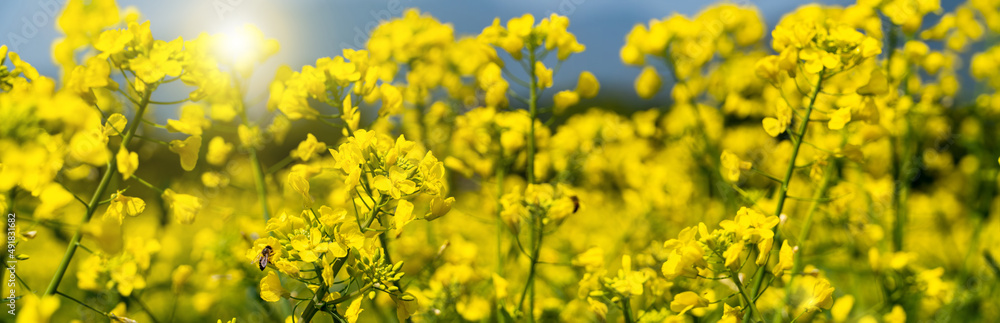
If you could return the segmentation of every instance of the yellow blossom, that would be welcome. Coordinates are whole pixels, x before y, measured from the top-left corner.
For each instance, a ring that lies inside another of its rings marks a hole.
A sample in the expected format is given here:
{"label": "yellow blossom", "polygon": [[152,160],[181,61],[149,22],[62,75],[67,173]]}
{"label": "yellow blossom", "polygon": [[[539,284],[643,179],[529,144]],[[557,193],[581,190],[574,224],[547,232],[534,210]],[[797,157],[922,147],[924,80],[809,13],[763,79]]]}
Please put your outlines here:
{"label": "yellow blossom", "polygon": [[785,270],[791,269],[793,266],[793,256],[796,248],[789,247],[788,240],[784,240],[780,249],[779,256],[779,260],[778,264],[774,267],[772,271],[775,276],[779,277],[783,274]]}
{"label": "yellow blossom", "polygon": [[537,80],[537,87],[540,89],[544,89],[552,87],[553,83],[553,70],[548,68],[540,61],[536,61],[534,67],[534,74]]}
{"label": "yellow blossom", "polygon": [[204,128],[208,127],[210,123],[205,117],[204,108],[198,104],[187,104],[181,107],[181,112],[179,120],[168,119],[167,124],[167,129],[172,132],[179,132],[194,136],[200,136]]}
{"label": "yellow blossom", "polygon": [[651,66],[645,66],[635,82],[635,89],[639,96],[644,99],[649,99],[656,95],[661,86],[661,80],[655,68]]}
{"label": "yellow blossom", "polygon": [[145,203],[142,199],[134,197],[129,197],[122,194],[122,191],[118,191],[117,193],[112,195],[111,201],[107,209],[104,214],[104,218],[113,218],[117,220],[121,225],[125,216],[136,216],[142,213],[145,208]]}
{"label": "yellow blossom", "polygon": [[809,300],[807,307],[809,310],[830,309],[833,304],[832,294],[834,289],[826,279],[819,279],[813,288],[811,297]]}
{"label": "yellow blossom", "polygon": [[201,145],[201,135],[193,135],[183,140],[174,140],[170,142],[170,151],[177,153],[180,157],[181,166],[185,171],[189,171],[193,170],[197,163]]}
{"label": "yellow blossom", "polygon": [[837,110],[832,113],[828,125],[829,129],[835,130],[843,129],[846,124],[851,121],[851,110],[848,106]]}
{"label": "yellow blossom", "polygon": [[430,206],[430,213],[424,216],[426,220],[431,221],[441,217],[450,212],[452,205],[455,201],[454,197],[443,198],[439,196],[435,196],[435,197],[431,199]]}
{"label": "yellow blossom", "polygon": [[134,173],[137,169],[139,165],[138,159],[138,155],[134,152],[128,152],[124,146],[121,146],[116,156],[117,167],[119,172],[121,173],[124,180],[128,180]]}
{"label": "yellow blossom", "polygon": [[233,150],[233,145],[225,141],[222,137],[216,136],[209,141],[208,148],[205,158],[210,165],[221,166],[227,161],[229,153]]}
{"label": "yellow blossom", "polygon": [[561,114],[565,112],[565,110],[579,102],[580,96],[577,92],[568,90],[564,90],[557,93],[553,96],[554,105],[553,110],[555,114]]}
{"label": "yellow blossom", "polygon": [[200,199],[194,196],[186,194],[180,194],[175,192],[171,189],[166,189],[162,195],[165,203],[167,204],[172,216],[180,223],[187,224],[193,223],[195,218],[202,206]]}
{"label": "yellow blossom", "polygon": [[413,209],[414,207],[412,203],[406,200],[400,200],[398,203],[393,217],[394,219],[395,227],[394,225],[393,235],[397,237],[401,234],[402,228],[415,219],[415,215],[413,213]]}
{"label": "yellow blossom", "polygon": [[278,302],[287,292],[282,286],[279,278],[275,271],[269,271],[267,275],[261,280],[259,285],[260,289],[260,295],[262,299],[268,302]]}
{"label": "yellow blossom", "polygon": [[326,144],[322,142],[318,142],[316,138],[312,133],[307,133],[307,139],[301,142],[296,149],[291,152],[290,155],[292,157],[304,161],[308,161],[314,156],[326,149]]}
{"label": "yellow blossom", "polygon": [[345,309],[344,315],[349,323],[356,323],[360,314],[363,310],[361,307],[363,297],[357,297],[351,302],[346,310]]}
{"label": "yellow blossom", "polygon": [[696,293],[691,291],[687,291],[673,296],[675,298],[671,301],[670,306],[671,311],[681,314],[683,314],[692,309],[702,307],[708,306],[709,301]]}
{"label": "yellow blossom", "polygon": [[507,297],[508,291],[507,291],[509,283],[507,280],[493,272],[492,276],[492,280],[494,287],[496,299],[503,299]]}
{"label": "yellow blossom", "polygon": [[600,89],[600,85],[597,79],[590,71],[584,71],[580,73],[577,83],[577,85],[574,91],[579,94],[581,98],[587,99],[595,97],[598,93]]}

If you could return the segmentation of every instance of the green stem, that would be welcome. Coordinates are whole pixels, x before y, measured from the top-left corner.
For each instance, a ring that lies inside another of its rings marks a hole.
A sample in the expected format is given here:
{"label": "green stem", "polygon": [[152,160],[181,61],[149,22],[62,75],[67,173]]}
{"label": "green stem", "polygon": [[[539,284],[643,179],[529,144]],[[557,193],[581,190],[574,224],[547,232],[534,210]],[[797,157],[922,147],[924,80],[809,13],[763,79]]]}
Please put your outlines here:
{"label": "green stem", "polygon": [[[112,178],[117,171],[117,163],[112,154],[112,160],[110,161],[106,172],[102,178],[89,203],[84,217],[80,226],[72,238],[62,259],[44,295],[51,295],[55,294],[62,279],[75,253],[83,234],[83,224],[88,223],[99,205],[100,197],[103,196]],[[156,84],[152,84],[148,90],[144,93],[136,113],[135,120],[141,120],[148,104],[152,92]],[[133,121],[130,126],[121,144],[126,146],[130,142],[139,126],[139,122]]]}
{"label": "green stem", "polygon": [[134,175],[132,175],[132,179],[133,178],[145,186],[161,194],[161,195],[165,193],[165,190],[161,189],[160,188],[153,185],[139,177]]}
{"label": "green stem", "polygon": [[532,212],[532,232],[531,241],[532,241],[529,272],[525,287],[520,298],[519,307],[523,307],[526,294],[529,302],[529,314],[528,312],[529,322],[533,322],[534,318],[534,280],[543,236],[541,219],[540,216]]}
{"label": "green stem", "polygon": [[97,309],[77,299],[66,294],[60,292],[56,292],[56,294],[63,297],[73,301],[89,309],[106,317],[110,317],[110,314],[106,312]]}
{"label": "green stem", "polygon": [[266,180],[258,155],[256,147],[249,147],[250,155],[251,167],[253,170],[257,194],[260,202],[264,220],[266,223],[269,219],[269,209],[267,199]]}
{"label": "green stem", "polygon": [[[896,122],[902,121],[906,132],[902,134],[904,138],[900,138],[899,134],[892,136],[891,145],[891,162],[894,174],[894,193],[892,203],[892,208],[894,212],[894,218],[892,226],[892,246],[894,251],[901,251],[903,247],[904,230],[906,214],[905,205],[904,201],[907,199],[909,184],[909,176],[906,172],[909,168],[909,152],[905,143],[910,141],[909,135],[910,131],[909,127],[908,116],[904,113]],[[888,52],[885,65],[887,68],[891,66],[893,57],[898,45],[899,39],[899,26],[893,25],[889,30],[887,35],[888,39]],[[889,79],[889,84],[893,84],[895,80]],[[911,68],[908,64],[906,68]],[[890,78],[892,74],[887,74]]]}
{"label": "green stem", "polygon": [[[751,310],[747,313],[748,316],[755,313],[763,322],[763,317],[755,305],[755,298],[750,296],[746,291],[742,283],[739,278],[738,274],[734,270],[730,269],[730,276],[735,285],[738,287],[739,292],[743,297]],[[743,319],[747,321],[747,318]]]}
{"label": "green stem", "polygon": [[[384,261],[390,264],[394,264],[390,255],[390,253],[386,233],[381,233],[379,238],[384,255]],[[396,280],[391,283],[398,289],[399,293],[403,293],[403,286],[401,285],[399,280]],[[408,316],[404,321],[408,323],[412,323],[412,319]]]}
{"label": "green stem", "polygon": [[132,297],[144,312],[149,316],[151,321],[154,323],[159,323],[159,322],[155,317],[153,314],[145,304],[134,294],[133,293]]}
{"label": "green stem", "polygon": [[[793,274],[790,276],[789,281],[786,285],[786,291],[785,304],[788,305],[790,303],[794,281],[797,275],[794,273],[798,273],[802,271],[803,263],[803,257],[805,254],[805,244],[808,240],[810,234],[813,221],[813,217],[819,206],[822,196],[826,194],[832,179],[832,172],[834,171],[836,163],[832,160],[826,167],[819,189],[814,193],[814,197],[810,205],[798,238],[798,255],[794,256],[793,266],[791,271]],[[774,322],[781,322],[781,311],[777,311],[774,317]]]}
{"label": "green stem", "polygon": [[[788,194],[788,187],[795,169],[796,159],[808,128],[808,120],[813,110],[820,91],[826,69],[819,71],[817,83],[810,97],[810,101],[803,119],[796,134],[792,135],[798,138],[794,143],[788,167],[781,185],[776,208],[774,215],[779,216],[782,212]],[[766,270],[760,270],[754,275],[752,292],[751,305],[752,306],[763,282],[763,276]],[[777,226],[774,229],[774,241],[777,243],[783,240]],[[747,312],[744,316],[744,321],[749,321],[751,313]],[[772,252],[777,252],[776,248],[772,248]]]}
{"label": "green stem", "polygon": [[[495,206],[496,222],[496,248],[497,256],[496,275],[503,276],[504,263],[503,242],[503,237],[505,230],[505,224],[502,215],[503,206],[501,201],[504,193],[503,182],[505,174],[505,167],[503,157],[503,148],[501,144],[499,147],[495,173],[496,179],[496,202]],[[499,322],[503,323],[505,320],[499,298],[494,307],[496,317]]]}
{"label": "green stem", "polygon": [[632,317],[631,307],[630,304],[630,300],[627,296],[622,299],[622,307],[624,318],[625,323],[632,323],[635,321]]}
{"label": "green stem", "polygon": [[[538,79],[536,73],[536,56],[534,44],[529,43],[527,47],[529,54],[528,59],[531,83],[530,89],[529,107],[530,119],[528,143],[527,144],[527,162],[526,177],[529,186],[535,183],[534,170],[534,160],[536,147],[535,136],[535,122],[537,118],[538,90]],[[532,255],[528,278],[524,290],[527,294],[528,298],[528,322],[534,322],[534,298],[535,294],[534,285],[534,277],[541,241],[541,236],[542,228],[539,226],[541,222],[537,215],[532,213]],[[518,307],[523,307],[525,293],[523,293]]]}
{"label": "green stem", "polygon": [[505,231],[505,224],[502,218],[502,210],[503,206],[501,200],[504,193],[504,187],[503,182],[505,175],[505,169],[503,159],[503,149],[501,145],[498,155],[498,158],[496,168],[496,190],[497,200],[495,205],[496,209],[497,239],[497,274],[503,276],[504,260],[502,249],[503,234]]}
{"label": "green stem", "polygon": [[535,122],[537,118],[538,88],[538,80],[535,68],[536,58],[534,45],[528,45],[531,83],[530,89],[529,108],[530,117],[529,134],[527,146],[527,163],[526,176],[528,184],[530,185],[535,183],[534,172],[534,158],[536,146],[535,137]]}

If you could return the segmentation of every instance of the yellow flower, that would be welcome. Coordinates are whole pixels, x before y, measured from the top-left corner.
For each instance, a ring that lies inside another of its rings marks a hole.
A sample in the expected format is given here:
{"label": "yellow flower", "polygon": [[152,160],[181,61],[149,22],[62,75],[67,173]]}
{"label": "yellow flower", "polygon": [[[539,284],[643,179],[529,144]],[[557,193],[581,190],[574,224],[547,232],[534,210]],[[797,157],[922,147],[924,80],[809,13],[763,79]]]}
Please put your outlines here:
{"label": "yellow flower", "polygon": [[453,197],[443,198],[439,196],[435,196],[435,197],[431,199],[430,206],[430,213],[424,217],[427,221],[431,221],[441,217],[450,212],[453,202],[454,204],[455,198]]}
{"label": "yellow flower", "polygon": [[386,116],[399,114],[402,108],[403,98],[400,89],[390,84],[384,83],[379,88],[382,98],[382,106],[379,110],[379,116]]}
{"label": "yellow flower", "polygon": [[661,86],[661,80],[655,68],[651,66],[645,66],[635,82],[635,88],[638,95],[644,99],[649,99],[656,95]]}
{"label": "yellow flower", "polygon": [[508,106],[507,92],[509,88],[509,84],[505,81],[500,81],[492,85],[486,90],[485,99],[485,105],[488,107],[500,108]]}
{"label": "yellow flower", "polygon": [[507,297],[508,293],[507,289],[508,289],[509,282],[505,279],[493,272],[492,276],[492,280],[494,287],[495,295],[497,299],[503,299]]}
{"label": "yellow flower", "polygon": [[124,180],[128,180],[134,173],[137,169],[139,165],[138,159],[138,155],[134,152],[128,152],[124,146],[120,147],[116,157],[117,166],[118,170],[122,175]]}
{"label": "yellow flower", "polygon": [[763,125],[766,133],[772,137],[776,137],[786,131],[787,127],[792,119],[792,110],[783,100],[779,100],[776,107],[776,117],[774,118],[768,117],[763,119]]}
{"label": "yellow flower", "polygon": [[237,130],[240,141],[242,146],[246,148],[260,148],[263,144],[263,140],[260,134],[260,129],[256,126],[251,127],[243,124],[239,125]]}
{"label": "yellow flower", "polygon": [[296,149],[290,152],[290,156],[303,161],[307,161],[319,153],[326,149],[326,144],[322,142],[318,142],[316,138],[312,133],[307,133],[307,139],[301,142]]}
{"label": "yellow flower", "polygon": [[133,37],[132,33],[122,29],[112,29],[102,32],[94,44],[93,47],[102,53],[98,56],[106,60],[110,55],[116,54],[124,50],[126,45],[132,41]]}
{"label": "yellow flower", "polygon": [[10,71],[10,75],[18,75],[19,73],[29,80],[35,80],[39,78],[39,74],[33,66],[26,62],[21,59],[19,55],[15,52],[10,52],[7,54],[11,61],[11,63],[14,67],[14,70]]}
{"label": "yellow flower", "polygon": [[72,90],[87,102],[93,103],[97,100],[91,89],[104,87],[117,88],[119,85],[109,78],[111,67],[108,61],[95,56],[88,59],[85,65],[76,66],[70,73],[66,81],[65,87]]}
{"label": "yellow flower", "polygon": [[222,166],[227,160],[229,153],[233,150],[233,145],[225,141],[222,137],[216,136],[209,141],[208,148],[205,158],[209,164],[217,166]]}
{"label": "yellow flower", "polygon": [[555,114],[560,114],[564,113],[566,109],[572,106],[577,104],[579,102],[580,96],[577,92],[569,90],[564,90],[557,93],[553,96],[554,104],[553,110]]}
{"label": "yellow flower", "polygon": [[667,279],[673,279],[682,275],[689,276],[696,276],[698,268],[706,268],[708,265],[704,258],[704,250],[694,238],[698,230],[694,227],[689,227],[682,230],[678,235],[678,239],[671,239],[663,243],[665,248],[671,251],[666,262],[661,267],[661,271]]}
{"label": "yellow flower", "polygon": [[103,128],[102,127],[104,136],[116,136],[124,134],[127,120],[121,113],[115,113],[108,117]]}
{"label": "yellow flower", "polygon": [[278,302],[284,294],[288,293],[281,285],[278,275],[273,271],[269,271],[267,275],[261,280],[259,285],[260,289],[260,295],[262,299],[268,302]]}
{"label": "yellow flower", "polygon": [[877,68],[872,70],[869,81],[866,85],[862,87],[857,90],[858,94],[865,95],[882,95],[887,93],[889,89],[888,79],[881,69]]}
{"label": "yellow flower", "polygon": [[813,288],[812,294],[806,309],[812,311],[822,309],[830,309],[833,303],[832,294],[834,289],[826,279],[819,279]]}
{"label": "yellow flower", "polygon": [[786,270],[793,268],[794,258],[793,260],[794,253],[796,249],[791,247],[788,243],[788,240],[784,240],[780,249],[779,256],[779,261],[777,265],[773,268],[773,272],[775,276],[780,277],[784,272]]}
{"label": "yellow flower", "polygon": [[606,304],[591,297],[587,297],[588,309],[593,312],[603,321],[606,317],[608,311],[608,307]]}
{"label": "yellow flower", "polygon": [[171,140],[169,149],[173,152],[179,154],[181,166],[185,171],[191,171],[196,166],[201,145],[201,135],[193,135],[183,140]]}
{"label": "yellow flower", "polygon": [[455,308],[461,317],[467,321],[481,321],[487,318],[490,314],[491,306],[487,300],[481,297],[475,296],[466,296],[461,298],[460,298],[455,306]]}
{"label": "yellow flower", "polygon": [[202,183],[207,187],[212,188],[218,188],[227,186],[229,183],[229,177],[217,172],[206,172],[202,174],[201,179]]}
{"label": "yellow flower", "polygon": [[107,163],[111,155],[106,146],[107,142],[107,138],[102,131],[95,128],[90,128],[75,133],[70,140],[69,147],[69,156],[74,160],[79,161],[94,166],[102,166]]}
{"label": "yellow flower", "polygon": [[595,97],[598,93],[600,88],[600,84],[596,78],[590,71],[584,71],[580,73],[575,91],[578,93],[581,98],[589,99]]}
{"label": "yellow flower", "polygon": [[544,89],[552,87],[553,83],[553,70],[548,68],[540,61],[536,61],[534,68],[534,73],[537,80],[537,85],[539,89]]}
{"label": "yellow flower", "polygon": [[583,266],[587,272],[593,272],[602,269],[604,266],[604,252],[602,248],[598,247],[593,247],[578,255],[571,261],[574,266]]}
{"label": "yellow flower", "polygon": [[413,170],[405,170],[398,166],[391,166],[388,171],[388,176],[382,175],[378,175],[373,181],[373,187],[383,192],[387,193],[395,199],[399,199],[405,195],[409,195],[415,193],[418,189],[415,183],[411,180],[409,178]]}
{"label": "yellow flower", "polygon": [[200,199],[194,196],[186,194],[179,194],[170,189],[166,189],[162,195],[162,197],[167,205],[172,215],[179,223],[190,224],[194,222],[194,218],[200,210],[202,206]]}
{"label": "yellow flower", "polygon": [[32,293],[25,293],[17,305],[16,314],[15,318],[17,323],[42,323],[49,322],[51,316],[60,308],[60,298],[56,295],[51,295],[39,297]]}
{"label": "yellow flower", "polygon": [[745,245],[741,240],[729,246],[726,251],[723,252],[723,256],[725,259],[725,266],[735,270],[739,267],[739,260]]}
{"label": "yellow flower", "polygon": [[406,200],[400,200],[397,205],[394,215],[394,224],[393,235],[397,237],[401,234],[402,228],[415,219],[413,212],[414,205],[410,202]]}
{"label": "yellow flower", "polygon": [[184,285],[189,279],[193,271],[193,267],[189,265],[180,265],[174,269],[171,275],[172,289],[175,292],[180,292]]}
{"label": "yellow flower", "polygon": [[144,289],[146,286],[146,282],[142,275],[138,271],[138,267],[137,262],[129,261],[111,270],[111,278],[115,283],[117,287],[117,291],[123,296],[128,297],[135,289]]}
{"label": "yellow flower", "polygon": [[290,188],[301,195],[306,203],[311,205],[313,199],[311,195],[309,194],[310,186],[309,180],[316,172],[309,167],[303,164],[292,166],[292,168],[287,174],[287,184]]}
{"label": "yellow flower", "polygon": [[99,255],[95,254],[91,254],[83,263],[79,265],[76,275],[78,281],[77,285],[80,289],[94,291],[102,290],[103,286],[98,284],[97,279],[106,271],[105,264],[105,260]]}
{"label": "yellow flower", "polygon": [[105,219],[110,218],[115,218],[121,225],[125,216],[136,216],[140,214],[144,211],[145,205],[144,201],[139,198],[122,195],[123,191],[119,191],[113,195],[109,205],[103,216]]}
{"label": "yellow flower", "polygon": [[907,317],[906,313],[900,305],[895,305],[891,311],[891,312],[883,316],[884,322],[889,323],[905,323]]}
{"label": "yellow flower", "polygon": [[173,132],[179,132],[194,136],[200,136],[204,128],[208,127],[211,123],[205,117],[204,108],[199,104],[185,104],[181,109],[180,120],[169,119],[167,122],[167,130]]}
{"label": "yellow flower", "polygon": [[508,30],[511,35],[523,38],[528,36],[531,32],[534,25],[534,21],[535,19],[532,14],[527,14],[527,13],[519,17],[510,19],[508,22],[507,27]]}
{"label": "yellow flower", "polygon": [[728,303],[724,303],[724,310],[723,315],[718,322],[721,323],[742,323],[742,314],[741,307],[731,307]]}
{"label": "yellow flower", "polygon": [[179,76],[182,70],[181,62],[174,57],[180,55],[183,40],[180,37],[170,42],[159,40],[154,41],[151,49],[145,53],[140,52],[140,54],[129,61],[129,65],[136,74],[139,79],[147,84],[158,82],[166,76],[170,76],[174,77]]}
{"label": "yellow flower", "polygon": [[312,263],[319,260],[319,256],[329,250],[329,242],[323,240],[324,236],[318,228],[314,227],[305,234],[296,234],[290,238],[290,243],[293,249],[298,252],[299,258],[304,262]]}
{"label": "yellow flower", "polygon": [[828,125],[829,129],[835,130],[843,129],[846,124],[851,121],[851,110],[848,106],[837,110],[832,113]]}
{"label": "yellow flower", "polygon": [[743,170],[750,170],[752,166],[751,162],[743,161],[737,156],[728,150],[724,150],[721,157],[721,162],[724,172],[723,174],[726,180],[734,182],[738,181],[740,177],[740,172]]}
{"label": "yellow flower", "polygon": [[854,296],[850,295],[846,295],[837,299],[831,309],[831,313],[834,322],[843,322],[847,321],[848,317],[855,302]]}
{"label": "yellow flower", "polygon": [[620,269],[617,279],[613,282],[613,288],[623,295],[639,296],[643,294],[644,284],[648,278],[643,271],[633,271],[632,268],[631,257],[628,255],[622,255],[622,269]]}
{"label": "yellow flower", "polygon": [[676,295],[674,297],[670,304],[671,311],[679,314],[683,314],[692,309],[708,306],[709,301],[706,299],[691,291],[687,291]]}
{"label": "yellow flower", "polygon": [[360,307],[364,297],[358,297],[353,300],[345,311],[344,316],[349,323],[356,323],[360,314],[364,310]]}

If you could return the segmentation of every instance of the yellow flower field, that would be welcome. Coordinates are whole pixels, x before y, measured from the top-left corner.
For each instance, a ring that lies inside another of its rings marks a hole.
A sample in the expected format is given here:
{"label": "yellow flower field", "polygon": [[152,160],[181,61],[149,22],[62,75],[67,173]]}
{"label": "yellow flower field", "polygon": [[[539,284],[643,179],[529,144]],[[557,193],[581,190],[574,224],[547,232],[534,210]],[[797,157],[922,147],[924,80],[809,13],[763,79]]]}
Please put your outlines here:
{"label": "yellow flower field", "polygon": [[[121,8],[112,0],[68,0],[52,22],[61,34],[51,45],[51,56],[30,57],[0,45],[0,206],[7,214],[3,272],[4,322],[760,322],[997,322],[1000,310],[1000,0],[971,0],[946,11],[937,0],[862,0],[847,6],[801,5],[770,26],[752,5],[719,3],[691,16],[676,14],[637,24],[622,39],[616,66],[635,76],[634,91],[602,92],[602,75],[586,71],[568,76],[574,84],[557,83],[563,63],[586,51],[568,17],[526,15],[482,21],[479,34],[465,34],[415,7],[378,24],[363,47],[328,54],[305,66],[280,66],[261,92],[249,90],[283,43],[250,24],[233,33],[154,37],[155,25],[178,22],[148,21],[137,8]],[[46,76],[33,66],[54,60],[59,73]],[[628,105],[636,101],[651,102],[652,110]]]}

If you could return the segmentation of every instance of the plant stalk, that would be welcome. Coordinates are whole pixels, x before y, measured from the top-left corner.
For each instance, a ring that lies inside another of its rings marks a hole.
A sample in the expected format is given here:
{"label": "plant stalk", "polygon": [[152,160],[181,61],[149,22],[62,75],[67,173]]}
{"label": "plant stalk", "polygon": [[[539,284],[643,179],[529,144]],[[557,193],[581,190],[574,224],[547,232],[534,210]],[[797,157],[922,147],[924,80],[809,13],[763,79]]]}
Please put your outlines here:
{"label": "plant stalk", "polygon": [[[82,228],[84,224],[88,223],[99,206],[100,199],[104,194],[111,180],[117,171],[117,164],[115,154],[112,154],[107,170],[102,178],[89,203],[88,203],[86,212],[81,224],[70,241],[66,251],[44,295],[52,295],[56,293],[59,285],[67,270],[82,237],[83,232]],[[155,85],[155,83],[147,89],[138,105],[135,118],[123,138],[121,145],[126,146],[130,141],[134,137],[144,113],[149,103],[150,97]]]}
{"label": "plant stalk", "polygon": [[[799,125],[798,132],[791,135],[797,138],[794,143],[788,167],[781,185],[776,208],[774,215],[779,216],[782,212],[787,197],[788,187],[795,169],[796,160],[806,133],[809,124],[808,120],[813,110],[820,91],[826,70],[825,68],[819,72],[817,82],[810,97],[810,101],[803,119]],[[767,270],[758,270],[753,280],[752,296],[749,301],[751,306],[753,306],[763,281],[763,276]],[[782,238],[777,226],[773,230],[776,244],[780,245]],[[744,321],[749,321],[751,313],[749,312],[744,315]],[[772,253],[778,251],[772,248]]]}

